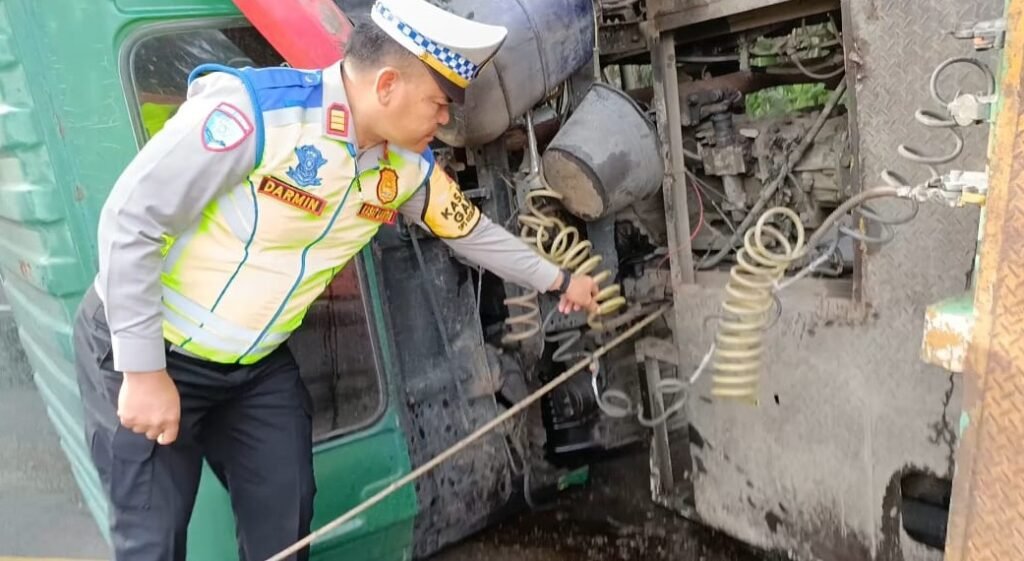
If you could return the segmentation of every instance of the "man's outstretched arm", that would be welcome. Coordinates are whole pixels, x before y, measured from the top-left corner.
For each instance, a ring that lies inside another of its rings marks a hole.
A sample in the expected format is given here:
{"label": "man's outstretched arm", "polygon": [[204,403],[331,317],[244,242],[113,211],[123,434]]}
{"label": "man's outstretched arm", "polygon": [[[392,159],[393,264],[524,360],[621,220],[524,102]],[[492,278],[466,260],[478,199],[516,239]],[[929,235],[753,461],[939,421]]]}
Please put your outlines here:
{"label": "man's outstretched arm", "polygon": [[[457,184],[436,166],[423,188],[400,208],[405,219],[425,228],[441,239],[462,257],[486,269],[507,281],[542,292],[554,291],[566,285],[566,277],[571,274],[546,259],[521,240],[483,215],[476,206],[463,196]],[[593,309],[597,286],[588,275],[570,275],[560,308],[564,312],[582,309]]]}

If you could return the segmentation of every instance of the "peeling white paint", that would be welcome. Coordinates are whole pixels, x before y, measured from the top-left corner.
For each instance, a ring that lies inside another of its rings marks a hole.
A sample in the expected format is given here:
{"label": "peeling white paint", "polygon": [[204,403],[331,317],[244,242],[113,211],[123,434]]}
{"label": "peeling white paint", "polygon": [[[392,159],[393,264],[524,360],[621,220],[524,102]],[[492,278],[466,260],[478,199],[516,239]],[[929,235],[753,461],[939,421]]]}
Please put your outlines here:
{"label": "peeling white paint", "polygon": [[940,310],[930,309],[926,314],[924,334],[922,346],[922,356],[925,361],[953,372],[963,372],[964,365],[974,326],[974,319],[972,315],[960,313],[946,313]]}

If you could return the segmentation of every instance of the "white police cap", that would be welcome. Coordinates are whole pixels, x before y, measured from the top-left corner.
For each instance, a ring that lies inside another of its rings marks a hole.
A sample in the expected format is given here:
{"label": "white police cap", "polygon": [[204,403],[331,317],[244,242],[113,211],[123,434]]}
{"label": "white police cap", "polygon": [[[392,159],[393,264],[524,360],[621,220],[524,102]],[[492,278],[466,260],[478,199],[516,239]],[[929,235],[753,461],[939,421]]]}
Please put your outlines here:
{"label": "white police cap", "polygon": [[463,103],[465,98],[465,89],[495,55],[507,36],[507,28],[475,22],[458,16],[435,6],[424,0],[377,0],[371,10],[372,20],[399,43],[418,57],[432,70],[435,78],[444,91],[456,102]]}

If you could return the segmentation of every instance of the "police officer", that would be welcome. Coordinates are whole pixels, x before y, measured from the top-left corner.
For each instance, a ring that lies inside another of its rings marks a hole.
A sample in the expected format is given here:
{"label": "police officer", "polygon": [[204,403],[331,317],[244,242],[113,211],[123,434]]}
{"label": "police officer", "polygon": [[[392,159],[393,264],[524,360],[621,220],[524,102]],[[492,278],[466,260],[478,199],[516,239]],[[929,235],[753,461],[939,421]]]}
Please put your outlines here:
{"label": "police officer", "polygon": [[249,69],[203,65],[191,74],[187,101],[125,169],[103,207],[98,233],[99,273],[75,320],[76,365],[84,407],[87,441],[110,500],[112,543],[118,561],[179,561],[185,559],[186,533],[204,457],[229,491],[237,523],[241,558],[254,561],[269,557],[309,532],[314,492],[310,399],[286,342],[312,302],[384,224],[393,223],[399,214],[447,242],[456,252],[509,281],[541,291],[561,291],[561,311],[595,307],[596,285],[590,277],[569,275],[486,218],[434,161],[427,144],[448,118],[448,101],[462,101],[467,87],[506,39],[506,29],[461,19],[422,0],[379,0],[372,8],[372,21],[355,29],[344,62],[316,71],[283,68]]}

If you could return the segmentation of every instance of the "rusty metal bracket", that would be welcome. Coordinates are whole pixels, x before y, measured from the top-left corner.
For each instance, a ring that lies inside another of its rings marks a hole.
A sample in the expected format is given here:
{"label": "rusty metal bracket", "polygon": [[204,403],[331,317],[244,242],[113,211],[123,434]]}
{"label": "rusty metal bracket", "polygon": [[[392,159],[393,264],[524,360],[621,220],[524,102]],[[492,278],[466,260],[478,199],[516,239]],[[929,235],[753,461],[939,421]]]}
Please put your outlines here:
{"label": "rusty metal bracket", "polygon": [[[688,440],[684,438],[677,440],[674,454],[669,434],[671,430],[686,425],[681,415],[676,415],[672,424],[667,418],[660,422],[642,423],[651,428],[650,475],[651,494],[652,500],[689,518],[696,519],[697,515],[694,507],[692,482],[686,476],[677,480],[676,473],[689,473],[691,465]],[[670,364],[678,367],[681,362],[677,348],[671,340],[648,337],[637,341],[635,348],[636,360],[644,365],[646,392],[645,409],[649,419],[661,419],[666,413],[665,395],[658,388],[663,387],[662,364]]]}
{"label": "rusty metal bracket", "polygon": [[680,362],[677,349],[673,342],[668,340],[653,338],[645,338],[637,342],[636,347],[636,354],[638,362],[643,362],[645,359],[650,358],[677,366],[679,366]]}
{"label": "rusty metal bracket", "polygon": [[958,39],[971,40],[975,49],[979,51],[987,50],[995,48],[1000,49],[1004,47],[1006,38],[1006,21],[1003,17],[999,19],[967,23],[960,26],[952,34]]}
{"label": "rusty metal bracket", "polygon": [[962,373],[967,352],[974,329],[973,291],[959,297],[928,306],[926,313],[924,333],[921,352],[922,360],[951,372]]}

